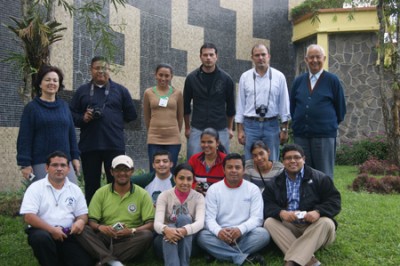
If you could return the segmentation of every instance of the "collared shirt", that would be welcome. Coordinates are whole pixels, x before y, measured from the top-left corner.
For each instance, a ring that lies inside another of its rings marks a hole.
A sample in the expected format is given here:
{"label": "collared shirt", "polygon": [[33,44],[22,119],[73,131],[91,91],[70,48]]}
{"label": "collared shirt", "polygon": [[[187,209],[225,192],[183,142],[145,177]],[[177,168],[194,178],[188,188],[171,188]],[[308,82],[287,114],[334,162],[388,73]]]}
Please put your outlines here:
{"label": "collared shirt", "polygon": [[46,177],[31,184],[26,191],[21,205],[20,214],[34,214],[50,225],[54,226],[71,227],[76,217],[89,213],[84,196],[80,188],[76,185],[69,181],[67,177],[65,177],[65,182],[63,186],[60,190],[54,188],[48,180],[48,174]]}
{"label": "collared shirt", "polygon": [[[311,87],[311,89],[313,89],[315,85],[323,71],[323,69],[320,70],[320,71],[315,74],[312,74],[310,71],[309,76]],[[314,81],[313,79],[314,77]]]}
{"label": "collared shirt", "polygon": [[304,174],[304,166],[296,176],[296,180],[292,180],[288,175],[286,171],[285,172],[286,179],[287,195],[287,200],[288,204],[287,209],[288,211],[292,211],[299,210],[300,198],[300,187]]}
{"label": "collared shirt", "polygon": [[[268,111],[265,117],[268,118],[278,116],[281,118],[281,123],[290,120],[289,95],[285,76],[279,71],[271,67],[269,67],[267,72],[261,77],[253,68],[243,73],[239,82],[239,91],[237,100],[235,121],[238,123],[243,123],[244,117],[260,117],[256,112],[256,108],[262,104],[267,107],[268,105]],[[256,92],[256,99],[253,98]],[[254,106],[256,102],[257,107]]]}

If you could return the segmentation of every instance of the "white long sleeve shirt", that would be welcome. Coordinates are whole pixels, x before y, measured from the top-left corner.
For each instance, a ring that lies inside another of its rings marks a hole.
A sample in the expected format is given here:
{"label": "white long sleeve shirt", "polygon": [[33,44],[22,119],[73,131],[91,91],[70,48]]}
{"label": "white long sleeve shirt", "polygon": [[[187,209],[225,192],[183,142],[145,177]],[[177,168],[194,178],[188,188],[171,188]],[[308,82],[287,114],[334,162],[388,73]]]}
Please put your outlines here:
{"label": "white long sleeve shirt", "polygon": [[[259,117],[255,110],[262,104],[269,107],[265,117],[268,118],[278,116],[280,117],[282,123],[290,120],[290,107],[289,94],[285,77],[283,73],[271,67],[269,67],[267,72],[261,77],[253,68],[247,71],[242,74],[239,83],[239,91],[237,96],[235,121],[238,123],[243,123],[244,117]],[[253,98],[256,92],[256,100]]]}
{"label": "white long sleeve shirt", "polygon": [[241,231],[242,235],[262,225],[263,221],[263,202],[261,193],[258,187],[252,183],[244,180],[240,187],[236,188],[228,188],[223,180],[214,184],[208,189],[206,197],[206,228],[215,235],[218,236],[219,231],[223,228],[236,227]]}

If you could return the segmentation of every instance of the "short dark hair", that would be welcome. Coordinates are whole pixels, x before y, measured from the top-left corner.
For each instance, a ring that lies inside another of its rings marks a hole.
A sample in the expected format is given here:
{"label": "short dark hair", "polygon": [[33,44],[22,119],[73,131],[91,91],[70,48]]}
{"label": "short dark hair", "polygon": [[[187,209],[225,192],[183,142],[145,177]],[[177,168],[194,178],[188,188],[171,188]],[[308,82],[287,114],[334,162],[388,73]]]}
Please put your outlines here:
{"label": "short dark hair", "polygon": [[194,178],[194,171],[191,165],[187,163],[180,163],[182,164],[178,164],[175,168],[174,172],[174,176],[176,177],[178,173],[182,170],[186,170],[190,171],[193,175]]}
{"label": "short dark hair", "polygon": [[159,70],[159,69],[164,68],[166,68],[170,70],[172,76],[173,74],[173,69],[171,65],[166,63],[161,63],[157,65],[155,71],[156,74]]}
{"label": "short dark hair", "polygon": [[153,154],[152,158],[152,162],[154,162],[156,157],[156,156],[167,155],[170,161],[172,161],[172,155],[169,151],[165,150],[158,150]]}
{"label": "short dark hair", "polygon": [[250,151],[251,153],[254,149],[259,148],[264,149],[264,150],[269,152],[270,150],[267,144],[266,144],[262,141],[260,140],[255,141],[250,147]]}
{"label": "short dark hair", "polygon": [[107,58],[103,56],[96,56],[92,58],[91,62],[91,66],[93,66],[94,63],[98,61],[103,61],[107,63],[105,64],[109,64],[109,62]]}
{"label": "short dark hair", "polygon": [[267,50],[268,54],[270,54],[270,51],[268,47],[264,44],[258,43],[260,44],[256,44],[252,47],[251,51],[251,55],[253,55],[253,52],[255,48],[265,47]]}
{"label": "short dark hair", "polygon": [[60,68],[56,67],[57,66],[46,65],[42,65],[36,77],[35,83],[34,85],[37,95],[39,95],[41,94],[41,90],[40,85],[45,75],[46,75],[50,72],[54,72],[57,73],[59,80],[59,87],[58,91],[59,91],[63,90],[64,86],[63,81],[63,73]]}
{"label": "short dark hair", "polygon": [[306,156],[304,155],[304,151],[302,147],[297,144],[286,144],[282,149],[282,158],[284,158],[285,154],[290,151],[295,151],[299,152],[302,157]]}
{"label": "short dark hair", "polygon": [[213,49],[215,50],[215,54],[218,54],[217,48],[215,44],[207,42],[203,44],[200,49],[200,55],[202,54],[202,50],[205,49]]}
{"label": "short dark hair", "polygon": [[57,157],[65,158],[66,159],[68,164],[69,164],[69,160],[67,155],[64,152],[60,151],[55,151],[51,153],[47,156],[46,161],[46,165],[49,166],[51,162],[51,159]]}
{"label": "short dark hair", "polygon": [[226,162],[229,160],[238,159],[242,161],[243,169],[245,166],[245,161],[242,155],[241,155],[237,153],[230,153],[224,158],[223,162],[223,166],[225,169]]}

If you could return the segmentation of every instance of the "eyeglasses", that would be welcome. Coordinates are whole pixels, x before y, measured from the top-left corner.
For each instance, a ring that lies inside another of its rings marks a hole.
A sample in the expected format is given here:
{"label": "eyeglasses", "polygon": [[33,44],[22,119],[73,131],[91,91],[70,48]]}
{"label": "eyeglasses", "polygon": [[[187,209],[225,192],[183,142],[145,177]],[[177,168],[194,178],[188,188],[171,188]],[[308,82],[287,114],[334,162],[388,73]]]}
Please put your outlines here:
{"label": "eyeglasses", "polygon": [[302,159],[304,157],[297,155],[293,156],[288,156],[283,159],[286,161],[291,161],[293,160],[298,161]]}
{"label": "eyeglasses", "polygon": [[56,163],[52,163],[48,166],[55,168],[62,167],[60,168],[65,168],[69,165],[65,164],[61,163],[62,164]]}
{"label": "eyeglasses", "polygon": [[110,70],[110,68],[108,67],[92,67],[92,69],[98,72],[106,72]]}

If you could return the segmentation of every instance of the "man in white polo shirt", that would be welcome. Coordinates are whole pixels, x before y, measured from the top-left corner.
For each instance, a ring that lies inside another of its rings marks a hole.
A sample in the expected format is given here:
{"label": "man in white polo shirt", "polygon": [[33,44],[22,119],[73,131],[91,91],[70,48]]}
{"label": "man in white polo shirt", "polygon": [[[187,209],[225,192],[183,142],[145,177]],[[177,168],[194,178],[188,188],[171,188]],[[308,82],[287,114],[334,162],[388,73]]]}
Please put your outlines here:
{"label": "man in white polo shirt", "polygon": [[76,185],[70,182],[66,176],[70,170],[67,156],[63,152],[56,151],[48,156],[46,164],[46,170],[48,174],[45,178],[31,184],[25,193],[21,207],[20,214],[24,215],[24,221],[29,225],[26,231],[28,235],[28,243],[32,248],[35,256],[41,265],[93,265],[93,262],[89,255],[79,244],[75,239],[75,235],[80,234],[88,220],[88,210],[84,196],[80,188]]}

